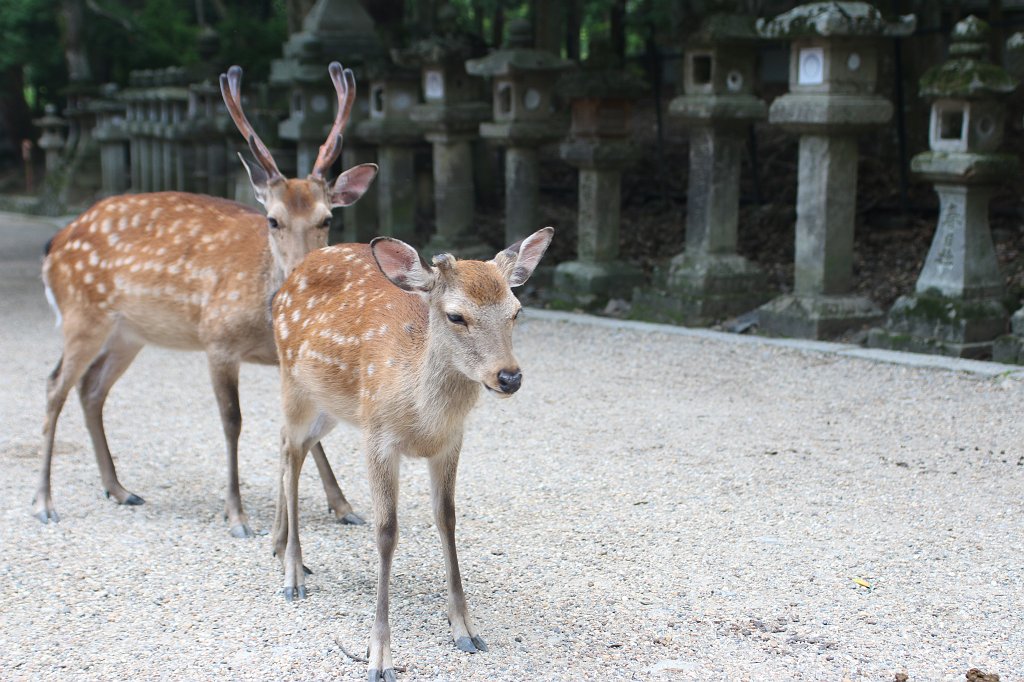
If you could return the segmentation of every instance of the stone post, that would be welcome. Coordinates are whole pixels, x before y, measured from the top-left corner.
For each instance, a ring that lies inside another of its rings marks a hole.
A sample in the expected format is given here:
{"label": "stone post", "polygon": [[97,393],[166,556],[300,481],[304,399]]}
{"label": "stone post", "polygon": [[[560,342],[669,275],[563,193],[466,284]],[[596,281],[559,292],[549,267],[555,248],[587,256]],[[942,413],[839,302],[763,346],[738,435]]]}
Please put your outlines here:
{"label": "stone post", "polygon": [[878,321],[882,312],[868,299],[851,293],[853,239],[858,156],[856,134],[889,121],[893,105],[875,92],[878,66],[878,42],[882,37],[908,35],[916,24],[912,14],[888,24],[877,9],[864,2],[819,2],[798,7],[770,21],[758,19],[757,30],[763,38],[791,39],[790,92],[771,103],[768,121],[800,135],[799,152],[794,292],[774,299],[760,308],[760,329],[770,335],[825,338]]}
{"label": "stone post", "polygon": [[44,150],[45,160],[45,168],[48,175],[59,171],[62,166],[62,153],[65,143],[64,131],[67,127],[67,121],[57,115],[57,109],[55,105],[50,104],[45,107],[44,116],[38,119],[33,120],[33,124],[41,129],[42,133],[37,143],[40,148]]}
{"label": "stone post", "polygon": [[626,298],[643,277],[640,269],[619,259],[619,242],[621,211],[620,170],[637,159],[636,149],[629,138],[632,101],[644,91],[644,85],[624,71],[610,67],[610,61],[603,61],[597,45],[592,44],[590,57],[582,70],[565,74],[558,83],[557,91],[571,102],[572,123],[569,135],[560,148],[562,159],[579,170],[578,184],[577,259],[558,264],[554,271],[553,303],[560,307],[602,308],[611,298]]}
{"label": "stone post", "polygon": [[101,91],[102,97],[92,101],[90,107],[96,117],[96,125],[92,134],[100,147],[101,171],[101,196],[111,196],[121,194],[129,189],[128,138],[125,127],[126,117],[126,104],[118,100],[117,85],[108,83]]}
{"label": "stone post", "polygon": [[633,298],[632,317],[690,325],[705,325],[751,310],[769,298],[761,269],[737,253],[741,163],[751,123],[767,118],[767,106],[754,95],[756,34],[753,17],[731,14],[717,14],[709,16],[687,43],[684,58],[684,94],[671,101],[668,113],[690,129],[690,142],[685,243],[685,251],[673,257],[667,267],[657,267],[651,289],[638,289]]}
{"label": "stone post", "polygon": [[999,151],[1004,135],[1006,108],[1002,101],[1015,90],[1016,81],[1003,70],[983,58],[988,50],[989,26],[972,15],[955,26],[949,61],[928,71],[920,80],[920,96],[933,101],[929,129],[929,151],[914,156],[911,170],[935,184],[941,206],[935,236],[913,294],[900,297],[889,312],[885,328],[872,330],[868,344],[873,346],[964,357],[986,357],[993,352],[993,340],[1005,331],[1008,314],[1002,303],[1003,285],[989,228],[988,203],[998,184],[1019,169],[1017,157]]}
{"label": "stone post", "polygon": [[530,24],[523,19],[510,23],[508,41],[499,49],[482,58],[468,60],[465,65],[468,74],[493,78],[493,121],[480,124],[480,136],[507,147],[505,158],[505,242],[510,244],[539,230],[537,148],[560,137],[565,131],[565,120],[554,111],[553,89],[558,74],[573,65],[549,52],[532,48],[533,34]]}
{"label": "stone post", "polygon": [[369,118],[359,123],[355,131],[357,137],[364,141],[378,146],[376,152],[379,169],[376,181],[380,227],[380,234],[395,237],[416,245],[415,222],[416,207],[415,160],[416,144],[422,144],[422,133],[418,125],[410,119],[410,112],[419,99],[419,74],[414,70],[387,65],[381,65],[371,71],[369,86]]}
{"label": "stone post", "polygon": [[439,32],[402,50],[393,50],[392,55],[397,64],[421,69],[423,103],[414,107],[410,113],[411,120],[421,126],[426,140],[432,144],[435,217],[435,232],[424,249],[430,253],[452,252],[462,258],[492,258],[496,248],[484,243],[474,229],[475,203],[472,141],[477,140],[479,124],[487,117],[489,106],[481,100],[480,81],[466,76],[465,60],[483,53],[484,46],[477,36],[460,31],[456,26],[451,8],[447,6],[439,14]]}

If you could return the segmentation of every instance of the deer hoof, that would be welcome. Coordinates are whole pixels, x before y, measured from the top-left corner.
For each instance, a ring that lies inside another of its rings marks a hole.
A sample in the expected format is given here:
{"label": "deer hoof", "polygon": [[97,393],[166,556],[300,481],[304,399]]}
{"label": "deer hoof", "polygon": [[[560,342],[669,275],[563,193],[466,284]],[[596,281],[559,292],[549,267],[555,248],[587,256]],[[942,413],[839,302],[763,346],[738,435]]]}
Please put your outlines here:
{"label": "deer hoof", "polygon": [[247,524],[242,523],[234,526],[230,529],[230,533],[233,537],[240,538],[250,538],[255,537],[255,534]]}
{"label": "deer hoof", "polygon": [[145,504],[144,500],[140,497],[134,494],[130,493],[124,501],[119,504],[130,506],[139,506]]}
{"label": "deer hoof", "polygon": [[455,646],[460,650],[469,653],[475,653],[487,651],[487,646],[483,639],[475,635],[473,638],[464,636],[456,639],[455,642]]}
{"label": "deer hoof", "polygon": [[283,590],[284,597],[287,602],[304,599],[306,598],[307,594],[305,586],[300,586],[298,587],[285,587]]}
{"label": "deer hoof", "polygon": [[313,571],[305,565],[303,563],[302,569],[304,574],[307,575],[313,575]]}
{"label": "deer hoof", "polygon": [[346,525],[365,525],[366,523],[364,519],[354,513],[349,512],[339,519],[339,523]]}
{"label": "deer hoof", "polygon": [[55,510],[50,509],[48,510],[42,510],[33,515],[43,524],[47,524],[51,522],[56,523],[60,522],[59,516]]}
{"label": "deer hoof", "polygon": [[397,682],[396,674],[393,668],[389,668],[382,671],[377,669],[370,669],[368,675],[368,682]]}

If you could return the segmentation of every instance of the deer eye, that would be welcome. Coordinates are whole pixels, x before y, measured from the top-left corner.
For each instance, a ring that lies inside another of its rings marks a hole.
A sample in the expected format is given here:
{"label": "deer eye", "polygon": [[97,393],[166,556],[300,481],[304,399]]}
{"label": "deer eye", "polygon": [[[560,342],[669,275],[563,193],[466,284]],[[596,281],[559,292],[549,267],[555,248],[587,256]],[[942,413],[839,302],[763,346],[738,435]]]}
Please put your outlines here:
{"label": "deer eye", "polygon": [[459,314],[455,313],[447,313],[447,318],[450,322],[464,326],[468,326],[463,316]]}
{"label": "deer eye", "polygon": [[329,215],[329,217],[325,218],[321,226],[323,228],[329,228],[331,224],[332,219]]}
{"label": "deer eye", "polygon": [[516,312],[513,316],[512,321],[517,320],[518,316],[519,317],[521,311],[521,307],[519,310],[518,308]]}
{"label": "deer eye", "polygon": [[268,224],[271,229],[275,229],[279,228],[279,224],[277,220],[276,219],[272,217],[268,217]]}

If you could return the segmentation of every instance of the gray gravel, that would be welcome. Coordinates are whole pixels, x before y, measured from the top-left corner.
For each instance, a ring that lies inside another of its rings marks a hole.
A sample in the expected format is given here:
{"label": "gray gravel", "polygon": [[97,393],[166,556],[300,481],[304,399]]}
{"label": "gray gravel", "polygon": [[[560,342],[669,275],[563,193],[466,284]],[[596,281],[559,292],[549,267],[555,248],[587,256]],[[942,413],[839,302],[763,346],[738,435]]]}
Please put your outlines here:
{"label": "gray gravel", "polygon": [[[441,551],[431,519],[427,473],[421,461],[403,466],[399,542],[392,584],[393,649],[402,680],[459,679],[891,680],[904,670],[912,680],[961,680],[972,666],[1014,681],[1024,677],[1024,382],[1011,374],[988,377],[778,347],[552,321],[527,314],[516,341],[526,383],[513,401],[483,399],[470,419],[458,486],[459,546],[470,604],[492,651],[472,657],[448,642]],[[220,427],[203,356],[147,348],[115,389],[106,409],[108,433],[123,484],[147,500],[142,508],[118,507],[104,498],[77,400],[70,399],[60,423],[53,481],[60,524],[44,526],[31,517],[46,376],[59,356],[59,340],[37,278],[38,248],[53,229],[8,215],[0,217],[0,350],[6,358],[0,407],[0,678],[151,679],[365,679],[365,669],[340,651],[364,652],[372,619],[376,560],[371,528],[332,524],[312,466],[306,466],[302,487],[304,557],[312,569],[309,600],[287,605],[279,595],[281,577],[267,537],[232,539],[221,516],[225,477]],[[272,524],[279,421],[276,370],[246,365],[241,380],[245,424],[240,447],[243,498],[255,528]],[[340,427],[324,444],[346,493],[359,512],[370,517],[369,493],[355,431]]]}

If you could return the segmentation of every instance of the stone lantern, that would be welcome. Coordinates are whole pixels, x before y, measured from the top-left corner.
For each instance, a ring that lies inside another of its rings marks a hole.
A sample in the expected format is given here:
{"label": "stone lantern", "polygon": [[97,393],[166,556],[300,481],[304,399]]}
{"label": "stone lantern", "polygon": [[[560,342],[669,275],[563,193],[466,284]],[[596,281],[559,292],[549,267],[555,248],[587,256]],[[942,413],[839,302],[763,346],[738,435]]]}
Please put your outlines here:
{"label": "stone lantern", "polygon": [[752,16],[720,13],[709,16],[688,42],[684,55],[684,94],[671,101],[668,113],[690,129],[690,142],[685,251],[673,257],[667,268],[656,269],[652,290],[638,290],[633,301],[632,316],[690,325],[705,325],[752,309],[767,300],[763,271],[736,252],[739,217],[740,165],[751,124],[767,117],[767,105],[754,95],[757,35]]}
{"label": "stone lantern", "polygon": [[505,158],[505,241],[510,244],[538,230],[538,173],[537,150],[544,143],[553,141],[563,135],[566,127],[564,117],[557,116],[553,104],[554,86],[560,72],[571,67],[572,63],[544,50],[533,48],[533,33],[530,24],[523,19],[510,23],[508,39],[502,47],[481,58],[467,61],[465,67],[468,74],[492,78],[493,120],[480,125],[480,135],[507,147]]}
{"label": "stone lantern", "polygon": [[578,190],[579,197],[577,259],[557,264],[554,275],[555,304],[560,306],[600,308],[611,298],[628,298],[632,289],[642,281],[643,275],[639,268],[618,259],[621,207],[620,179],[622,169],[637,159],[637,151],[629,136],[633,101],[645,91],[645,85],[625,70],[612,68],[610,56],[602,53],[603,44],[591,43],[591,55],[582,69],[562,75],[557,87],[559,94],[571,102],[571,126],[569,135],[560,148],[562,159],[579,169]]}
{"label": "stone lantern", "polygon": [[65,144],[64,130],[68,127],[67,121],[57,115],[57,109],[55,105],[49,104],[45,106],[43,117],[33,120],[33,124],[41,129],[42,133],[37,143],[40,148],[44,150],[45,156],[45,168],[48,175],[61,169],[61,154]]}
{"label": "stone lantern", "polygon": [[383,63],[369,70],[369,117],[358,124],[356,134],[362,140],[377,146],[377,162],[379,170],[376,182],[379,201],[380,233],[410,242],[415,242],[415,220],[416,198],[415,162],[416,145],[422,141],[421,127],[410,118],[411,111],[420,101],[420,75],[417,71]]}
{"label": "stone lantern", "polygon": [[769,122],[800,135],[799,154],[794,291],[760,307],[760,329],[774,335],[819,338],[835,335],[880,319],[881,312],[869,299],[851,294],[853,243],[858,156],[857,134],[889,121],[893,105],[875,92],[879,58],[878,43],[882,38],[905,36],[913,31],[916,21],[912,14],[888,24],[877,9],[865,2],[818,2],[798,7],[769,21],[759,19],[756,26],[761,37],[791,40],[789,92],[773,101],[769,111]]}
{"label": "stone lantern", "polygon": [[[386,59],[386,52],[370,16],[358,0],[317,0],[304,19],[301,31],[292,34],[283,46],[281,59],[271,62],[270,85],[286,94],[289,116],[279,124],[279,137],[297,144],[296,175],[301,178],[309,173],[334,120],[337,99],[327,74],[327,65],[333,60],[339,60],[344,67],[353,69],[357,80],[357,98],[350,116],[347,130],[351,131],[368,113],[368,95],[365,65]],[[345,240],[364,242],[379,232],[375,183],[358,203],[339,211],[344,217]],[[342,167],[348,167],[375,160],[372,147],[362,144],[355,135],[346,135],[342,152]],[[339,231],[332,225],[330,241],[335,242]]]}
{"label": "stone lantern", "polygon": [[491,258],[495,250],[484,243],[474,231],[475,194],[472,142],[478,138],[479,124],[487,118],[488,106],[482,99],[481,82],[466,75],[465,61],[483,53],[486,48],[477,36],[460,30],[456,25],[454,9],[447,5],[439,11],[439,33],[416,42],[405,49],[391,51],[396,64],[419,69],[422,81],[423,103],[414,107],[410,114],[410,119],[420,125],[426,139],[432,146],[435,215],[435,232],[425,248],[432,253],[453,252],[464,258]]}
{"label": "stone lantern", "polygon": [[940,202],[940,213],[933,241],[913,294],[900,297],[889,312],[885,329],[872,330],[868,345],[964,357],[985,357],[992,352],[993,340],[1004,332],[1008,315],[1002,301],[1004,290],[988,222],[988,204],[999,183],[1018,172],[1018,161],[1015,155],[998,152],[1003,140],[1006,117],[1005,98],[1016,89],[1016,82],[1001,68],[987,61],[989,26],[972,15],[954,27],[949,61],[926,72],[920,81],[920,96],[932,100],[929,130],[929,151],[914,156],[911,167],[916,174],[934,183]]}

